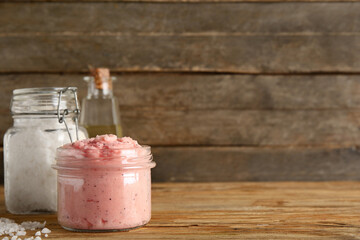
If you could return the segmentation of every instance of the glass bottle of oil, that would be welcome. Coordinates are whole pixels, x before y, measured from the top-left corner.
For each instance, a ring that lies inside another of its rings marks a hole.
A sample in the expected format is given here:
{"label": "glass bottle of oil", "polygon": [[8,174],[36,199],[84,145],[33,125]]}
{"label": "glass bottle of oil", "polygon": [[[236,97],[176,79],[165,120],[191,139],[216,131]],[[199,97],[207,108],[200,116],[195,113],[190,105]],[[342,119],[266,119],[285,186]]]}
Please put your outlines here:
{"label": "glass bottle of oil", "polygon": [[88,92],[87,97],[83,99],[80,120],[80,124],[88,130],[89,137],[96,137],[96,135],[109,134],[114,134],[122,138],[122,132],[118,100],[113,94],[113,82],[117,79],[111,76],[108,68],[97,68],[91,70],[92,76],[83,77],[88,84]]}

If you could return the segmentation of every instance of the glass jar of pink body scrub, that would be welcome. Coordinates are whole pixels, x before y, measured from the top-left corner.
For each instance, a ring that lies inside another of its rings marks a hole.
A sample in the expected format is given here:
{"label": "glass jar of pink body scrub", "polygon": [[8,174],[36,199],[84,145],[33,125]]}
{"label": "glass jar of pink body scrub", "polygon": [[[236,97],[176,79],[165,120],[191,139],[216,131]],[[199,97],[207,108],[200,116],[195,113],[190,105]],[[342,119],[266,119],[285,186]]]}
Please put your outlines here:
{"label": "glass jar of pink body scrub", "polygon": [[56,165],[52,166],[58,171],[58,223],[67,230],[92,232],[105,231],[125,231],[145,225],[150,221],[151,215],[151,169],[155,166],[149,146],[141,146],[135,141],[128,137],[118,138],[114,135],[104,135],[66,145],[57,149],[56,158]]}

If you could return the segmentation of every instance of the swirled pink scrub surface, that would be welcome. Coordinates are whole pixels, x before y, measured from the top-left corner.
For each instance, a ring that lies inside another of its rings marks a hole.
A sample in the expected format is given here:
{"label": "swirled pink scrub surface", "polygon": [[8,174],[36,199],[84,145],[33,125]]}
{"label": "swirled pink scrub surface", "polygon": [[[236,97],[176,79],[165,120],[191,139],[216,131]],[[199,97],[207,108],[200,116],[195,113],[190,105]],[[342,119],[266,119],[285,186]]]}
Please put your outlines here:
{"label": "swirled pink scrub surface", "polygon": [[151,161],[150,148],[143,147],[134,140],[128,137],[118,138],[114,135],[104,135],[94,138],[78,141],[72,144],[68,144],[59,149],[57,153],[57,166],[55,167],[58,171],[58,221],[63,227],[74,230],[121,230],[134,228],[148,223],[151,217],[151,179],[150,168],[156,164]]}

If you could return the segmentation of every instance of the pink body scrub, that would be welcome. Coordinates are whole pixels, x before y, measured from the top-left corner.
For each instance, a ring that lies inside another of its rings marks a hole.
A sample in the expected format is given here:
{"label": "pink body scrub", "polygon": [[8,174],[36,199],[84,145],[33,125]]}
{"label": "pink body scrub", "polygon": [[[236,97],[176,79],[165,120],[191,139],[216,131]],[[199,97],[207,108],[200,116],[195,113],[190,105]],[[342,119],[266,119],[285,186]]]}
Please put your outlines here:
{"label": "pink body scrub", "polygon": [[156,165],[152,160],[150,146],[142,146],[129,137],[118,138],[114,135],[103,135],[93,138],[79,141],[65,145],[57,150],[55,170],[58,169],[58,220],[60,225],[66,229],[77,231],[106,231],[127,230],[144,225],[150,221],[151,215],[151,169]]}

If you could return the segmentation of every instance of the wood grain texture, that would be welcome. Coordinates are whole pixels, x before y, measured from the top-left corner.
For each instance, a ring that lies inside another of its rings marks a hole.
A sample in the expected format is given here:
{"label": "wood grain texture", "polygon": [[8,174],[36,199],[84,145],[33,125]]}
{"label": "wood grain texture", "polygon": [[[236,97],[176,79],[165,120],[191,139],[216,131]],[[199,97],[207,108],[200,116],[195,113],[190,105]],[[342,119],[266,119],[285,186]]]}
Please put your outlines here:
{"label": "wood grain texture", "polygon": [[[242,181],[329,181],[352,180],[360,180],[359,172],[360,168],[359,157],[360,159],[360,152],[358,148],[295,148],[233,147],[152,147],[152,152],[157,165],[152,171],[152,180],[155,182],[210,182],[217,181],[221,182]],[[0,149],[0,184],[3,183],[3,174],[2,149]]]}
{"label": "wood grain texture", "polygon": [[[114,93],[119,99],[121,109],[144,108],[192,110],[217,110],[221,109],[236,110],[355,110],[360,109],[360,75],[240,75],[218,74],[185,74],[155,73],[147,74],[139,73],[137,74],[114,74],[117,80],[114,84]],[[74,86],[78,87],[80,98],[86,97],[87,83],[81,79],[87,74],[1,74],[0,79],[0,87],[2,91],[0,95],[0,106],[1,112],[5,113],[8,109],[13,90],[17,88],[63,86]]]}
{"label": "wood grain texture", "polygon": [[255,148],[237,147],[156,147],[152,150],[157,166],[153,170],[152,176],[154,181],[159,182],[169,181],[182,182],[241,181],[322,181],[345,180],[360,180],[359,174],[360,168],[360,164],[358,160],[360,156],[360,151],[356,148],[263,148],[259,147]]}
{"label": "wood grain texture", "polygon": [[[360,75],[360,23],[359,19],[360,1],[332,1],[212,0],[99,0],[61,1],[41,0],[37,1],[0,2],[0,136],[12,123],[8,108],[12,90],[16,88],[46,86],[79,86],[81,98],[85,95],[86,87],[81,74],[87,72],[87,65],[106,66],[120,75],[114,92],[120,98],[123,126],[126,134],[138,139],[141,143],[152,145],[157,166],[152,173],[154,181],[200,181],[337,180],[359,180],[358,148],[360,137]],[[204,228],[201,236],[195,239],[207,238]],[[176,226],[171,229],[175,232],[183,231]],[[219,235],[223,230],[209,230]],[[231,73],[249,73],[254,75],[235,74]],[[241,229],[244,233],[254,231]],[[337,73],[328,76],[322,73]]]}
{"label": "wood grain texture", "polygon": [[219,35],[282,35],[286,34],[303,35],[351,34],[359,35],[360,29],[360,24],[358,20],[358,13],[360,9],[360,3],[354,3],[342,2],[326,4],[322,3],[284,3],[264,4],[244,3],[240,4],[226,3],[189,4],[159,3],[109,3],[104,2],[94,3],[74,2],[72,3],[0,3],[0,36],[13,35],[17,36],[36,35],[88,35],[92,36],[101,35],[179,35],[199,36],[204,35],[214,36]]}
{"label": "wood grain texture", "polygon": [[183,4],[106,3],[88,4],[45,3],[17,4],[3,3],[0,21],[0,72],[71,72],[86,71],[88,64],[107,66],[116,71],[170,71],[256,73],[323,72],[359,72],[359,57],[356,53],[360,50],[359,31],[360,25],[357,20],[357,13],[360,9],[360,3],[312,3],[236,4],[229,3]]}
{"label": "wood grain texture", "polygon": [[13,36],[0,37],[0,55],[3,56],[0,61],[0,72],[67,72],[86,71],[88,64],[99,66],[106,66],[115,71],[140,71],[213,72],[250,73],[327,72],[357,72],[360,67],[360,56],[355,53],[360,51],[360,36],[353,35],[315,36],[273,36],[269,35],[257,36],[214,36],[208,36],[129,36],[125,35],[113,36],[23,36],[19,37]]}
{"label": "wood grain texture", "polygon": [[128,232],[102,233],[75,233],[64,230],[57,224],[56,215],[12,215],[5,212],[3,193],[3,187],[1,187],[0,212],[1,216],[13,219],[18,222],[27,221],[47,221],[47,227],[53,230],[48,238],[67,239],[207,239],[325,239],[349,240],[358,239],[358,230],[359,226],[358,215],[360,208],[359,196],[360,192],[360,184],[356,182],[336,182],[310,183],[279,182],[275,183],[161,183],[153,184],[152,193],[152,219],[149,224],[142,228]]}
{"label": "wood grain texture", "polygon": [[[289,146],[326,145],[349,146],[358,145],[360,139],[359,128],[359,100],[360,82],[358,76],[250,76],[216,75],[183,75],[173,74],[143,75],[126,74],[119,76],[119,81],[115,86],[115,94],[120,97],[122,118],[125,134],[132,136],[141,142],[152,145],[240,145],[263,146]],[[0,75],[0,86],[4,94],[0,94],[0,131],[2,135],[12,122],[9,112],[9,106],[12,89],[17,88],[44,86],[77,86],[81,88],[80,97],[84,96],[86,87],[80,75]]]}
{"label": "wood grain texture", "polygon": [[235,2],[244,3],[276,3],[293,2],[298,3],[296,2],[303,3],[323,3],[346,2],[359,2],[359,0],[2,0],[2,2],[30,3],[39,2],[64,3],[62,2],[69,3],[96,3],[100,2],[101,3],[106,2],[113,3],[122,2],[120,3],[127,2],[139,2],[144,3],[142,2],[149,3],[147,2],[154,3],[189,3],[187,2],[194,3],[200,3],[204,2],[206,3],[210,2],[221,3],[231,3]]}
{"label": "wood grain texture", "polygon": [[142,110],[141,112],[133,110],[122,111],[122,119],[124,126],[124,131],[126,135],[130,135],[144,143],[155,145],[235,145],[258,146],[289,146],[330,145],[347,146],[356,145],[360,142],[359,127],[359,111],[280,111],[226,110],[196,111],[180,111]]}

